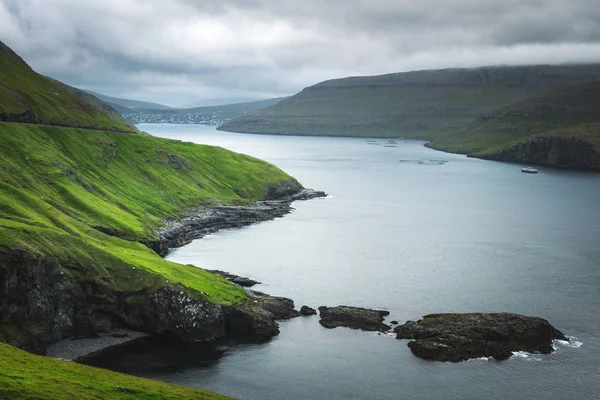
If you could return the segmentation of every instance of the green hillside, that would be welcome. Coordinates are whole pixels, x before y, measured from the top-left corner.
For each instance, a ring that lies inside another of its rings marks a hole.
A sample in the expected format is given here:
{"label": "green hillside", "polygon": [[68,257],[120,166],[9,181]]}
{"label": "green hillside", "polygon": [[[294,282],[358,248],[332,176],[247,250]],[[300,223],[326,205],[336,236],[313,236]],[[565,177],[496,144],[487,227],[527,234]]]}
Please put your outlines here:
{"label": "green hillside", "polygon": [[17,55],[0,41],[0,121],[77,127],[127,132],[135,132],[134,128],[122,121],[117,120],[76,95],[62,87],[52,80],[36,73]]}
{"label": "green hillside", "polygon": [[[225,202],[262,199],[270,185],[293,179],[277,168],[249,156],[234,153],[221,148],[167,140],[143,135],[130,135],[45,126],[30,126],[2,123],[0,127],[0,193],[0,252],[24,251],[35,257],[50,257],[59,261],[67,274],[88,279],[108,277],[120,291],[127,293],[164,285],[164,279],[207,294],[213,302],[232,303],[243,297],[243,293],[219,278],[196,268],[181,266],[165,261],[139,242],[156,239],[155,230],[165,218],[181,215],[186,208],[216,201]],[[120,273],[130,274],[133,266],[143,279],[116,279]]]}
{"label": "green hillside", "polygon": [[561,66],[490,67],[471,69],[453,69],[409,72],[369,77],[358,77],[330,80],[307,88],[295,95],[275,105],[235,119],[221,126],[221,130],[238,132],[280,134],[373,137],[397,137],[433,139],[465,126],[480,116],[499,108],[563,85],[586,83],[600,79],[600,68],[596,65]]}
{"label": "green hillside", "polygon": [[132,129],[137,130],[134,125],[126,119],[109,103],[97,97],[93,94],[68,85],[59,81],[55,80],[51,78],[47,78],[50,79],[61,87],[74,94],[81,99],[86,102],[92,105],[99,110],[107,114],[114,119],[122,123],[128,125]]}
{"label": "green hillside", "polygon": [[600,163],[596,159],[594,154],[600,151],[598,144],[600,121],[600,81],[588,84],[563,87],[516,103],[489,113],[465,128],[433,141],[427,145],[440,150],[471,155],[475,157],[553,166],[600,169]]}
{"label": "green hillside", "polygon": [[172,385],[111,372],[105,370],[84,366],[78,364],[36,356],[0,343],[0,399],[13,400],[38,399],[51,399],[55,400],[68,399],[114,399],[175,400],[226,399],[225,397],[208,392]]}
{"label": "green hillside", "polygon": [[[271,164],[217,147],[205,146],[143,135],[110,115],[101,103],[91,104],[75,89],[36,74],[11,50],[2,45],[0,55],[0,219],[0,342],[43,354],[48,344],[75,335],[88,335],[123,327],[154,333],[169,333],[191,340],[208,340],[224,336],[231,330],[252,334],[255,320],[262,332],[277,333],[272,318],[249,302],[245,291],[222,278],[196,267],[166,261],[147,246],[158,239],[157,229],[164,224],[165,219],[181,217],[193,207],[218,203],[243,204],[267,198],[274,188],[303,189],[298,182]],[[166,398],[219,398],[215,395],[97,370],[75,364],[35,357],[0,343],[0,398],[18,399],[93,398],[161,399]]]}

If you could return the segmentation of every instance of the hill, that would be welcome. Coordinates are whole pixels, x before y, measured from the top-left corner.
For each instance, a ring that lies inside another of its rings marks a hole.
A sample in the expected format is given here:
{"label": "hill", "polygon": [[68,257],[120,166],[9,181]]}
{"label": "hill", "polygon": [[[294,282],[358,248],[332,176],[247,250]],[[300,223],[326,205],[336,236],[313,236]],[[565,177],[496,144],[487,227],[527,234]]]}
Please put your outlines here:
{"label": "hill", "polygon": [[220,125],[236,117],[259,110],[278,103],[285,98],[276,98],[257,101],[214,106],[208,106],[185,109],[174,109],[166,110],[144,109],[117,108],[120,113],[127,119],[133,123],[137,124],[142,123],[162,123],[185,124],[199,124]]}
{"label": "hill", "polygon": [[80,97],[59,85],[54,81],[36,73],[16,54],[0,41],[0,121],[65,126],[127,132],[136,132],[131,126],[112,117]]}
{"label": "hill", "polygon": [[171,107],[156,103],[128,99],[118,98],[108,96],[95,92],[89,91],[87,92],[91,94],[97,98],[105,102],[122,107],[129,108],[155,109],[158,110],[168,110],[173,108]]}
{"label": "hill", "polygon": [[[222,278],[197,267],[166,261],[153,250],[160,241],[159,228],[195,211],[208,213],[214,204],[249,205],[258,200],[271,199],[301,191],[302,185],[271,164],[217,147],[197,145],[140,134],[102,110],[102,104],[90,105],[87,96],[37,74],[5,45],[0,53],[1,114],[18,122],[0,122],[0,321],[0,342],[45,355],[48,344],[73,336],[87,336],[124,327],[153,334],[171,334],[186,340],[209,340],[235,334],[271,337],[278,332],[273,314],[266,312],[239,287]],[[216,395],[90,369],[73,363],[67,364],[44,358],[37,358],[0,343],[0,398],[163,398],[179,396],[183,398],[212,398]],[[72,123],[75,127],[58,126]]]}
{"label": "hill", "polygon": [[372,137],[396,137],[433,139],[465,126],[477,118],[494,110],[560,86],[587,83],[600,79],[600,67],[595,65],[586,65],[491,67],[418,71],[366,77],[355,77],[326,81],[307,88],[295,95],[273,106],[233,120],[223,125],[218,129],[237,132],[279,134]]}
{"label": "hill", "polygon": [[427,145],[436,149],[489,159],[573,168],[600,169],[600,81],[587,84],[562,87],[491,112],[464,128],[432,142]]}
{"label": "hill", "polygon": [[137,129],[134,125],[124,118],[112,105],[107,102],[100,99],[94,95],[90,93],[68,85],[62,82],[55,80],[51,78],[47,78],[54,82],[61,87],[65,89],[74,94],[84,101],[92,105],[101,111],[107,114],[111,117],[129,126],[133,129]]}

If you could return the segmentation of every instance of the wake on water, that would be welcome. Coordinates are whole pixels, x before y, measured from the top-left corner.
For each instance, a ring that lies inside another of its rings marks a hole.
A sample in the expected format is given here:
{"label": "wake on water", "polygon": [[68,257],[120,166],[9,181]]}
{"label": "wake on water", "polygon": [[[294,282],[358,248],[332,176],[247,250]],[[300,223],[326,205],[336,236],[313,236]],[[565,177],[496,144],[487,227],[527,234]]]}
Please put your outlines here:
{"label": "wake on water", "polygon": [[[568,340],[553,340],[552,346],[554,351],[557,351],[560,347],[577,348],[582,347],[583,343],[579,341],[574,337],[568,337]],[[521,358],[539,361],[541,360],[543,356],[542,354],[530,353],[522,351],[513,352],[512,358]]]}

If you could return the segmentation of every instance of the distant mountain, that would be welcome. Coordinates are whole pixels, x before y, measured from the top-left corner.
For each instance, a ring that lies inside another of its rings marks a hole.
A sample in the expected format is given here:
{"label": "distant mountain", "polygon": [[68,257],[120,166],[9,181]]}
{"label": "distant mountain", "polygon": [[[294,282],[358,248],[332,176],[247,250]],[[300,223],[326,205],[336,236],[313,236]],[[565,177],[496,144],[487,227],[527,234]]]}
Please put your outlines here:
{"label": "distant mountain", "polygon": [[576,168],[600,169],[600,82],[563,87],[518,102],[491,112],[470,124],[465,128],[433,141],[427,146],[441,150],[466,154],[474,157],[531,164]]}
{"label": "distant mountain", "polygon": [[241,116],[221,126],[222,130],[238,132],[301,135],[379,137],[399,137],[433,139],[443,136],[470,123],[479,117],[502,107],[561,86],[588,83],[600,79],[600,64],[583,65],[488,67],[468,69],[451,69],[418,71],[366,77],[353,77],[326,81],[307,88],[295,95],[275,105],[245,116]]}
{"label": "distant mountain", "polygon": [[117,98],[104,95],[96,92],[89,91],[87,92],[102,100],[108,103],[122,107],[131,108],[156,109],[161,110],[168,110],[173,108],[161,104],[150,102],[140,101],[128,99]]}
{"label": "distant mountain", "polygon": [[228,121],[233,118],[254,112],[277,103],[285,98],[266,99],[265,100],[215,106],[199,107],[187,109],[172,109],[166,110],[146,109],[118,108],[118,111],[128,120],[135,124],[144,123],[162,123],[185,124],[199,124],[220,125]]}
{"label": "distant mountain", "polygon": [[112,114],[114,110],[105,109],[105,105],[99,103],[91,104],[85,99],[70,90],[68,86],[38,74],[29,67],[20,57],[0,41],[0,121],[11,122],[99,129],[103,130],[132,132],[136,130],[122,120],[115,119]]}

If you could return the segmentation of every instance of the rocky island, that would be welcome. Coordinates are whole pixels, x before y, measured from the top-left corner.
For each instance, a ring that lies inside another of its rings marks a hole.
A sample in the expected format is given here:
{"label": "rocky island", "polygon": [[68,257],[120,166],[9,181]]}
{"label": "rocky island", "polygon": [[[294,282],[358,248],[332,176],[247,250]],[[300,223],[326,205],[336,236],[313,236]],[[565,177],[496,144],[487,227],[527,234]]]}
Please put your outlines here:
{"label": "rocky island", "polygon": [[383,323],[385,316],[389,315],[389,311],[379,310],[374,310],[362,308],[346,306],[328,307],[322,306],[318,308],[320,315],[320,319],[319,323],[326,328],[346,327],[354,329],[359,329],[365,331],[374,331],[385,332],[389,331],[390,326]]}
{"label": "rocky island", "polygon": [[492,357],[498,360],[508,359],[515,351],[547,354],[551,353],[553,340],[568,340],[563,333],[556,329],[545,319],[510,313],[478,313],[456,314],[430,314],[425,316],[417,322],[409,321],[403,325],[398,326],[394,329],[397,339],[414,339],[407,344],[413,354],[421,358],[428,360],[457,362],[475,358]]}

